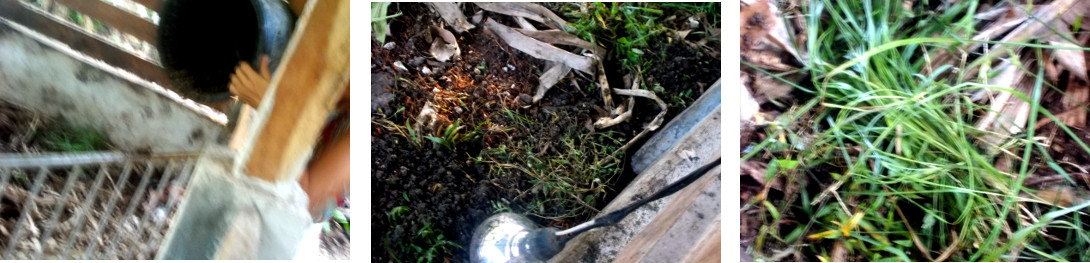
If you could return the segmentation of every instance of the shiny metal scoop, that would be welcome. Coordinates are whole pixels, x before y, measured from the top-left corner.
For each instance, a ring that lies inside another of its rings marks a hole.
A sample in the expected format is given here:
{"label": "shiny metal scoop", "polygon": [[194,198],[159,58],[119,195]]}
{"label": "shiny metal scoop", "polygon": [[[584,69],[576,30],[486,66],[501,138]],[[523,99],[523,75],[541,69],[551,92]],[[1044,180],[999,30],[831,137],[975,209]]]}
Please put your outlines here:
{"label": "shiny metal scoop", "polygon": [[469,250],[471,254],[471,262],[497,263],[502,262],[543,262],[560,251],[555,228],[538,228],[534,223],[524,216],[513,213],[500,213],[490,217],[475,229]]}
{"label": "shiny metal scoop", "polygon": [[622,208],[563,231],[559,231],[555,228],[539,228],[530,220],[524,216],[513,213],[502,213],[491,216],[479,225],[475,230],[468,250],[470,254],[471,262],[480,263],[523,262],[543,262],[558,254],[567,242],[576,236],[589,230],[615,224],[636,209],[647,203],[670,195],[687,186],[714,167],[720,164],[722,158],[718,158],[670,184],[648,197],[630,204]]}

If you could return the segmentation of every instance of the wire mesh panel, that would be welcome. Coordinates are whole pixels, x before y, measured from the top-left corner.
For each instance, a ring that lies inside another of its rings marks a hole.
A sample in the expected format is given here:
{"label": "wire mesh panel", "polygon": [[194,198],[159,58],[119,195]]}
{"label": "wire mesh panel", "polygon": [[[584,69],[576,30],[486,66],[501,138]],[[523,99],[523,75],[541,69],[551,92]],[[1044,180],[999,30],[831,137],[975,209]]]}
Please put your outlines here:
{"label": "wire mesh panel", "polygon": [[134,157],[119,153],[90,153],[74,155],[0,155],[0,259],[154,259],[188,184],[198,155],[192,154],[160,155]]}

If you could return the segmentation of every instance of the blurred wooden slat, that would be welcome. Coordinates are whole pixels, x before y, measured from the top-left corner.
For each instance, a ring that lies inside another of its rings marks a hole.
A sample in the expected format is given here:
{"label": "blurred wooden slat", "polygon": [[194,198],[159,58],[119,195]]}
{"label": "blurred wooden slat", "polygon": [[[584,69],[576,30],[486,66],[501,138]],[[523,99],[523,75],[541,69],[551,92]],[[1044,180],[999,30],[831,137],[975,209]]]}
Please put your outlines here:
{"label": "blurred wooden slat", "polygon": [[276,93],[267,116],[258,116],[263,113],[262,106],[270,103],[266,94],[253,118],[259,122],[267,120],[264,124],[250,127],[257,130],[250,155],[246,167],[247,174],[272,182],[279,182],[297,179],[330,114],[347,87],[349,76],[349,0],[312,0],[297,23],[301,28],[296,28],[281,65],[274,74],[268,92]]}
{"label": "blurred wooden slat", "polygon": [[716,219],[715,223],[698,242],[688,254],[680,262],[721,262],[721,242],[722,244],[721,220]]}
{"label": "blurred wooden slat", "polygon": [[17,0],[0,0],[0,17],[28,28],[67,45],[74,50],[131,73],[148,81],[157,83],[161,86],[170,89],[172,86],[164,70],[157,63],[146,60],[111,44],[107,40],[89,34],[33,7],[27,5]]}
{"label": "blurred wooden slat", "polygon": [[[625,247],[617,256],[614,262],[664,262],[663,260],[675,261],[679,258],[664,259],[658,256],[653,259],[644,258],[650,253],[654,253],[658,250],[664,249],[678,252],[685,251],[684,247],[692,247],[693,243],[688,243],[698,241],[695,236],[685,235],[684,231],[680,231],[677,227],[681,225],[681,229],[690,229],[699,228],[706,220],[681,220],[684,214],[691,213],[695,214],[705,212],[718,214],[718,211],[698,209],[694,204],[701,198],[708,199],[704,202],[717,203],[719,197],[708,197],[704,195],[705,189],[715,193],[720,189],[719,184],[714,184],[714,188],[709,186],[720,177],[721,167],[716,167],[706,173],[699,179],[676,194],[663,209],[657,212],[657,216],[643,229],[631,239]],[[671,240],[665,237],[668,233],[672,233],[671,237],[678,240]],[[709,214],[706,218],[711,219]]]}
{"label": "blurred wooden slat", "polygon": [[157,45],[157,26],[151,22],[134,14],[116,7],[101,0],[55,0],[55,2],[68,7],[102,22],[118,30],[132,35],[153,45]]}
{"label": "blurred wooden slat", "polygon": [[[147,8],[152,10],[156,12],[160,12],[163,7],[164,2],[168,1],[166,0],[133,0],[133,2],[139,3]],[[77,0],[80,1],[87,1],[85,0]]]}

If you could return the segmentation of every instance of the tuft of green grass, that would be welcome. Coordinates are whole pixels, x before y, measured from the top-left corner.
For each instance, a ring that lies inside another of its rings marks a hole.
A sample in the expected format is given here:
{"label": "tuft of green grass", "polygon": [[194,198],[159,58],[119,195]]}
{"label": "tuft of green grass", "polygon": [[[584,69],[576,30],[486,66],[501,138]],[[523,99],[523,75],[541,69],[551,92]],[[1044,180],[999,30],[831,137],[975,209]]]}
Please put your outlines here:
{"label": "tuft of green grass", "polygon": [[[985,78],[963,78],[964,68],[947,77],[939,73],[953,71],[957,64],[938,67],[935,74],[923,75],[930,52],[966,44],[976,25],[972,17],[978,10],[979,1],[957,1],[942,13],[906,11],[897,1],[839,1],[823,0],[803,5],[808,27],[806,72],[811,81],[797,85],[813,88],[814,98],[780,116],[766,128],[768,137],[743,157],[743,162],[761,152],[774,156],[767,180],[786,178],[786,197],[782,200],[759,200],[751,209],[761,209],[764,222],[755,245],[759,256],[794,249],[828,259],[833,243],[840,243],[853,258],[874,261],[893,260],[906,261],[929,260],[948,250],[947,261],[1010,260],[1013,248],[1018,260],[1090,260],[1084,248],[1090,246],[1090,229],[1076,209],[1057,210],[1023,224],[1026,207],[1019,198],[1023,180],[1040,166],[1033,157],[1046,160],[1048,169],[1058,169],[1044,145],[1034,139],[1033,129],[1010,137],[1005,148],[1022,150],[1013,173],[1001,172],[994,164],[997,158],[975,139],[986,132],[975,128],[975,121],[990,107],[973,103],[967,94],[980,89],[1012,92],[1016,98],[1032,104],[1030,121],[1039,114],[1056,119],[1038,103],[1046,86],[1042,69],[1023,68],[1036,83],[1030,94],[988,84]],[[1011,54],[1011,60],[1041,59],[1041,51],[1057,47],[1020,43],[1004,43],[1025,46],[1029,51]],[[1059,247],[1038,231],[1045,228],[1067,242]],[[970,67],[989,63],[993,56],[983,56],[967,62]],[[793,220],[803,220],[798,224],[783,224],[785,211],[794,211]],[[920,212],[906,215],[912,219],[904,220],[897,214],[909,209]],[[812,179],[821,183],[817,187],[797,185]],[[906,19],[896,14],[916,13],[919,20]],[[1067,135],[1075,137],[1063,123],[1055,121]],[[911,240],[920,240],[923,252]]]}
{"label": "tuft of green grass", "polygon": [[649,43],[659,40],[658,35],[667,29],[658,23],[658,19],[663,15],[663,11],[648,3],[609,3],[595,2],[587,4],[586,12],[578,6],[583,4],[571,4],[564,9],[568,10],[565,15],[577,19],[572,24],[575,29],[573,33],[580,37],[597,45],[604,45],[611,50],[612,54],[621,61],[623,67],[632,71],[636,70],[638,65],[647,68],[651,66],[651,60],[644,57],[649,48]]}
{"label": "tuft of green grass", "polygon": [[443,234],[431,228],[431,225],[426,223],[424,227],[419,230],[416,235],[416,239],[422,240],[426,243],[425,247],[421,247],[414,244],[409,246],[416,252],[421,255],[416,262],[435,262],[446,261],[439,258],[442,255],[449,255],[455,247],[461,250],[462,246],[452,241],[446,239]]}
{"label": "tuft of green grass", "polygon": [[40,133],[36,135],[36,142],[48,151],[61,152],[81,152],[105,150],[109,149],[110,145],[109,140],[106,134],[100,130],[88,127],[77,126],[65,124],[59,124],[46,128]]}
{"label": "tuft of green grass", "polygon": [[607,188],[623,170],[620,161],[605,161],[618,154],[624,154],[617,151],[624,142],[619,135],[613,132],[582,134],[571,132],[557,144],[552,144],[554,148],[546,152],[542,151],[544,145],[531,139],[512,143],[511,149],[506,146],[495,147],[482,152],[480,159],[486,159],[497,168],[490,171],[490,176],[501,176],[512,171],[520,172],[529,176],[532,187],[529,192],[536,193],[534,200],[525,207],[527,213],[541,218],[552,219],[576,218],[590,216],[598,212],[594,207],[604,198]]}
{"label": "tuft of green grass", "polygon": [[475,138],[480,134],[480,128],[489,123],[488,120],[477,125],[472,131],[465,133],[459,133],[465,126],[461,125],[461,120],[460,118],[446,128],[442,130],[441,137],[427,136],[423,137],[434,142],[437,144],[442,146],[449,150],[453,150],[457,145]]}

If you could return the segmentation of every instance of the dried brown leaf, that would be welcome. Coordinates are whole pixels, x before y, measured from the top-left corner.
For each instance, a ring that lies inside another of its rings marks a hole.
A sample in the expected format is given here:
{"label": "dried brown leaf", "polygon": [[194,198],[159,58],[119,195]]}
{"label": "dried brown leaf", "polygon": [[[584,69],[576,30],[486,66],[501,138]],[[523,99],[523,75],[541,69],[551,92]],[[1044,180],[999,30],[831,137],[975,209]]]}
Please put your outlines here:
{"label": "dried brown leaf", "polygon": [[761,47],[762,42],[766,41],[773,44],[779,49],[789,54],[798,61],[805,63],[804,58],[799,53],[790,40],[791,32],[783,21],[779,17],[780,13],[775,5],[770,4],[767,0],[757,0],[753,4],[745,5],[741,8],[741,32],[740,39],[743,52]]}
{"label": "dried brown leaf", "polygon": [[429,53],[440,62],[445,62],[449,60],[453,57],[455,58],[460,57],[460,49],[454,36],[451,32],[441,27],[431,26],[429,30],[432,37],[432,44]]}
{"label": "dried brown leaf", "polygon": [[[1084,56],[1084,51],[1080,49],[1052,49],[1053,55],[1059,64],[1063,66],[1075,76],[1084,81],[1089,81],[1087,74],[1087,69],[1086,60]],[[1081,48],[1080,46],[1066,41],[1049,41],[1050,45],[1072,48]]]}
{"label": "dried brown leaf", "polygon": [[748,50],[742,52],[741,57],[744,60],[761,68],[776,71],[788,71],[796,69],[796,67],[786,64],[784,62],[779,52],[767,50]]}
{"label": "dried brown leaf", "polygon": [[1069,25],[1074,25],[1074,23],[1078,21],[1080,16],[1083,17],[1080,27],[1086,29],[1090,29],[1090,20],[1086,16],[1090,15],[1090,2],[1086,1],[1079,1],[1073,5],[1065,12],[1061,14],[1061,20],[1065,22]]}
{"label": "dried brown leaf", "polygon": [[487,3],[475,2],[475,4],[482,9],[493,12],[518,17],[524,17],[541,23],[551,28],[557,29],[560,28],[570,28],[569,24],[557,15],[546,8],[538,4],[522,2],[494,3]]}
{"label": "dried brown leaf", "polygon": [[771,29],[766,20],[775,19],[771,12],[769,3],[765,0],[758,0],[751,4],[742,6],[740,15],[741,31],[741,44],[742,50],[750,49],[759,41],[765,38]]}
{"label": "dried brown leaf", "polygon": [[467,22],[466,18],[459,8],[458,4],[451,2],[429,2],[428,5],[432,7],[433,10],[440,14],[441,18],[449,24],[456,32],[461,33],[469,30],[475,28],[475,26]]}
{"label": "dried brown leaf", "polygon": [[788,29],[787,24],[783,22],[781,18],[779,17],[780,13],[778,9],[775,5],[770,5],[769,10],[773,15],[765,21],[768,21],[770,30],[766,37],[783,50],[788,53],[798,61],[806,65],[806,60],[801,56],[790,40],[791,30]]}
{"label": "dried brown leaf", "polygon": [[533,31],[521,29],[514,29],[517,31],[527,36],[547,43],[554,44],[572,46],[590,50],[596,54],[603,55],[606,53],[605,49],[569,33],[559,30],[547,30]]}
{"label": "dried brown leaf", "polygon": [[[976,128],[988,132],[980,138],[993,153],[999,150],[995,146],[999,145],[1011,135],[1020,132],[1025,126],[1029,111],[1029,103],[1019,99],[1012,99],[1011,92],[998,91],[991,102],[990,108],[984,117],[977,123]],[[1004,87],[1010,87],[1020,92],[1027,93],[1032,89],[1033,85],[1031,79],[1024,78],[1026,72],[1008,62],[1004,62],[996,70],[1001,70],[1000,74],[987,82],[992,85]]]}
{"label": "dried brown leaf", "polygon": [[535,103],[542,99],[544,95],[548,90],[562,79],[566,75],[570,72],[570,68],[560,63],[555,63],[552,67],[548,68],[540,77],[540,83],[538,88],[532,100]]}
{"label": "dried brown leaf", "polygon": [[510,46],[536,58],[562,63],[574,69],[590,74],[594,74],[593,68],[596,62],[591,58],[577,55],[556,47],[547,44],[520,33],[514,29],[498,23],[492,19],[488,19],[485,23],[488,28]]}
{"label": "dried brown leaf", "polygon": [[743,128],[748,126],[744,124],[753,122],[754,118],[759,111],[759,104],[750,91],[750,90],[746,84],[746,81],[742,81],[742,87],[739,89],[742,94],[742,101],[740,107],[740,122]]}
{"label": "dried brown leaf", "polygon": [[786,83],[772,77],[759,73],[755,73],[752,87],[754,91],[753,95],[758,103],[762,104],[771,100],[776,100],[782,98],[788,97],[793,89],[793,87]]}
{"label": "dried brown leaf", "polygon": [[[767,186],[765,185],[770,183],[766,181],[767,171],[767,164],[758,161],[754,161],[750,160],[745,162],[741,164],[741,170],[743,175],[747,175],[755,180],[762,186]],[[776,190],[783,191],[784,180],[776,179],[774,179],[768,187]]]}
{"label": "dried brown leaf", "polygon": [[[1056,115],[1055,116],[1060,122],[1067,126],[1081,128],[1079,129],[1085,128],[1085,125],[1087,114],[1086,110],[1081,108],[1075,108]],[[1050,118],[1042,118],[1035,124],[1034,128],[1038,129],[1054,121]]]}
{"label": "dried brown leaf", "polygon": [[[1055,185],[1040,190],[1033,194],[1043,202],[1054,206],[1063,207],[1069,207],[1075,204],[1079,204],[1085,202],[1086,200],[1084,193],[1073,187],[1065,185]],[[1023,197],[1027,197],[1029,195],[1023,195]]]}
{"label": "dried brown leaf", "polygon": [[1070,31],[1068,25],[1062,21],[1057,20],[1052,23],[1052,27],[1056,29],[1057,32],[1045,38],[1045,41],[1051,45],[1062,48],[1056,48],[1050,49],[1053,56],[1060,65],[1064,67],[1075,76],[1084,81],[1090,81],[1087,77],[1087,67],[1084,55],[1080,45],[1071,41],[1075,41],[1074,37]]}

